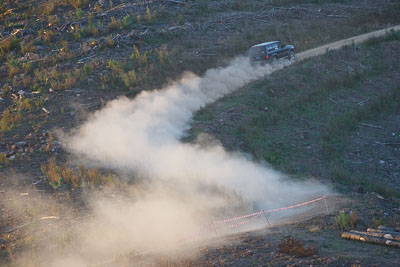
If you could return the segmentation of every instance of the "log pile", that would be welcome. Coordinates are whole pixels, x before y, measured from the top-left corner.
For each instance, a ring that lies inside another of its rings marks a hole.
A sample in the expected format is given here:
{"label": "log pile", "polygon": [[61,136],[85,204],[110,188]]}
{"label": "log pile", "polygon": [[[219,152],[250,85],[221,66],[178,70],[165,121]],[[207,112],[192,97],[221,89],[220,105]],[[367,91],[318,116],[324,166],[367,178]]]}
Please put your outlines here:
{"label": "log pile", "polygon": [[388,246],[400,248],[400,229],[398,228],[380,226],[376,229],[368,228],[367,231],[361,231],[351,230],[347,232],[343,232],[341,236],[346,239],[355,240],[364,242],[380,244]]}

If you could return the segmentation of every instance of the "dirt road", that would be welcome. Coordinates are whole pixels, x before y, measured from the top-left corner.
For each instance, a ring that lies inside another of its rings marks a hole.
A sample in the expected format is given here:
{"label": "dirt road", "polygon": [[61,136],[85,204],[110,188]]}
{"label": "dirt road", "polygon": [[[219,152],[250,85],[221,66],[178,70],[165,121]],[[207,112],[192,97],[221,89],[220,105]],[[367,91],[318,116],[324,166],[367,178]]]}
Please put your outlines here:
{"label": "dirt road", "polygon": [[370,39],[384,36],[391,31],[400,31],[400,25],[396,25],[388,28],[368,33],[353,37],[342,40],[324,45],[319,47],[301,52],[296,55],[296,60],[299,61],[312,57],[321,55],[331,50],[336,50],[346,46],[354,44],[355,45],[362,43]]}

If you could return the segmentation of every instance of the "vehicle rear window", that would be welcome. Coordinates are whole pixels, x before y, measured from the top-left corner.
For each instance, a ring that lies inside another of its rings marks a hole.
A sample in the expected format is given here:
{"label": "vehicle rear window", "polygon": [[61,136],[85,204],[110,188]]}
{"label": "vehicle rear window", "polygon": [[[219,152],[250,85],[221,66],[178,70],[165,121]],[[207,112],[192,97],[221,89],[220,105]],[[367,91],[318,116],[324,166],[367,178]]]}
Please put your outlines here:
{"label": "vehicle rear window", "polygon": [[265,47],[263,46],[255,46],[257,47],[252,47],[250,50],[249,55],[252,56],[257,56],[261,54],[264,54],[265,52]]}
{"label": "vehicle rear window", "polygon": [[278,48],[278,43],[275,43],[268,46],[268,51],[270,51],[274,50]]}

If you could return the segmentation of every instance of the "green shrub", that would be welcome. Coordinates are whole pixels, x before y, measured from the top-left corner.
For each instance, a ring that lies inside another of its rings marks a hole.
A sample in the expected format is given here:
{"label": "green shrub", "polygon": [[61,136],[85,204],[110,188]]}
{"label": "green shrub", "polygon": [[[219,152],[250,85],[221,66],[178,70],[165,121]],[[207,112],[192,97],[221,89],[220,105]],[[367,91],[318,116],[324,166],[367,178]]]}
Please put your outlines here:
{"label": "green shrub", "polygon": [[86,76],[90,76],[91,75],[93,70],[92,71],[92,67],[88,64],[84,64],[83,69]]}
{"label": "green shrub", "polygon": [[336,217],[336,224],[342,228],[340,229],[346,229],[350,227],[351,223],[351,216],[343,211]]}
{"label": "green shrub", "polygon": [[83,9],[78,8],[76,11],[76,15],[78,19],[82,19],[83,18],[83,14],[84,14],[82,10]]}

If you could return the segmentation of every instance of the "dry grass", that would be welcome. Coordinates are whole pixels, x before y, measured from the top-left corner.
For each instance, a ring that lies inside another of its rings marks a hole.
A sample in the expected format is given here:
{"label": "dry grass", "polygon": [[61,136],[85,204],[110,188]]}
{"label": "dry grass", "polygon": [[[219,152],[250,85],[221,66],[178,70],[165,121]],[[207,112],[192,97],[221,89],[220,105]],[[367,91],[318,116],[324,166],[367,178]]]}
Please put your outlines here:
{"label": "dry grass", "polygon": [[95,168],[90,168],[88,169],[83,166],[79,166],[78,168],[73,168],[69,166],[65,165],[61,166],[57,165],[57,160],[53,156],[48,163],[41,166],[42,173],[46,176],[48,183],[55,189],[78,188],[87,187],[92,188],[96,188],[104,186],[121,186],[125,183],[118,179],[112,174],[104,175],[99,169]]}
{"label": "dry grass", "polygon": [[0,59],[4,58],[5,55],[9,52],[13,50],[18,50],[20,47],[20,41],[18,38],[11,36],[5,39],[0,42]]}
{"label": "dry grass", "polygon": [[108,36],[106,39],[106,46],[110,48],[112,48],[116,45],[115,44],[111,37]]}
{"label": "dry grass", "polygon": [[16,109],[19,111],[17,112],[27,111],[31,111],[33,109],[32,104],[32,100],[27,98],[28,99],[21,100],[23,101],[18,102]]}
{"label": "dry grass", "polygon": [[43,10],[43,13],[49,16],[50,15],[51,15],[56,7],[57,3],[54,1],[50,1],[46,3]]}
{"label": "dry grass", "polygon": [[121,19],[116,19],[113,17],[111,17],[111,20],[108,26],[108,30],[109,32],[113,32],[113,31],[122,29],[122,23]]}
{"label": "dry grass", "polygon": [[3,86],[0,96],[1,98],[5,98],[7,96],[8,92],[12,91],[11,90],[11,87],[8,85],[4,85],[6,86]]}
{"label": "dry grass", "polygon": [[10,162],[9,161],[5,154],[1,153],[0,154],[0,170],[2,166],[3,165],[8,166]]}
{"label": "dry grass", "polygon": [[91,16],[89,16],[88,21],[88,30],[89,34],[93,36],[97,36],[99,35],[99,31],[98,29],[93,22],[93,17]]}
{"label": "dry grass", "polygon": [[76,9],[78,9],[83,7],[90,1],[88,0],[68,0],[68,2],[70,5]]}
{"label": "dry grass", "polygon": [[22,69],[20,67],[18,62],[13,58],[9,58],[7,62],[8,70],[8,75],[11,79],[13,77],[20,72],[21,72]]}
{"label": "dry grass", "polygon": [[51,44],[55,38],[55,34],[52,30],[48,30],[43,32],[43,39],[46,43],[47,44]]}
{"label": "dry grass", "polygon": [[21,120],[21,113],[16,113],[12,112],[11,108],[6,108],[3,112],[0,118],[0,131],[5,132],[10,130],[16,125],[14,124]]}
{"label": "dry grass", "polygon": [[146,20],[149,24],[153,24],[156,21],[157,17],[157,12],[155,9],[152,13],[149,7],[147,7],[146,12]]}
{"label": "dry grass", "polygon": [[305,247],[305,245],[303,241],[298,239],[291,238],[287,238],[278,245],[279,250],[282,254],[283,253],[290,255],[293,255],[299,257],[308,257],[316,254],[317,253],[317,249],[315,247],[311,246]]}
{"label": "dry grass", "polygon": [[34,44],[34,41],[32,40],[29,41],[29,39],[27,40],[25,40],[20,43],[20,51],[21,55],[25,55],[27,53],[33,53],[37,52],[37,48]]}

